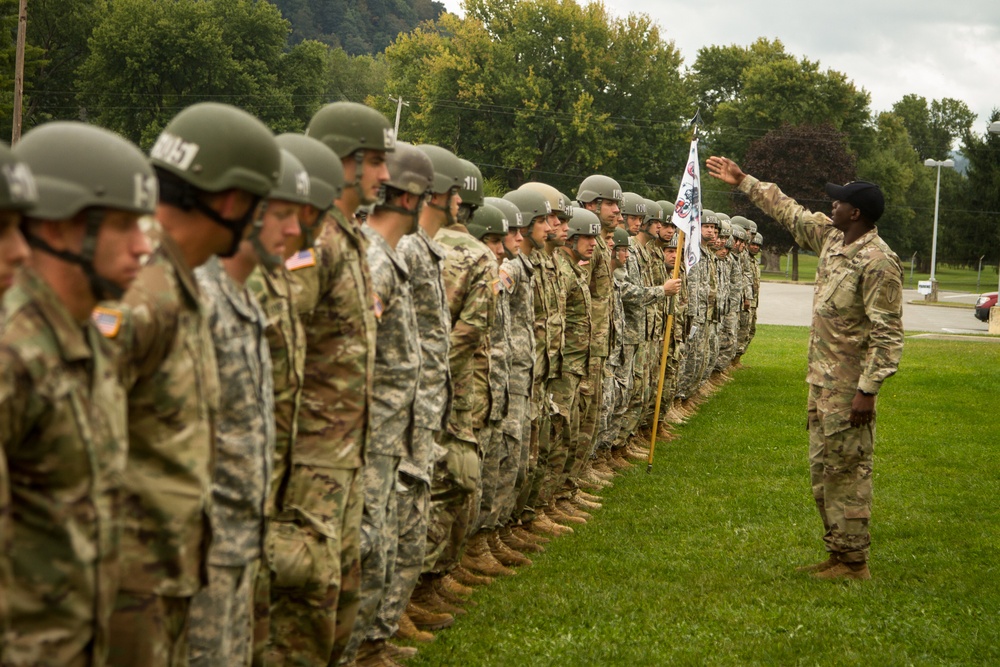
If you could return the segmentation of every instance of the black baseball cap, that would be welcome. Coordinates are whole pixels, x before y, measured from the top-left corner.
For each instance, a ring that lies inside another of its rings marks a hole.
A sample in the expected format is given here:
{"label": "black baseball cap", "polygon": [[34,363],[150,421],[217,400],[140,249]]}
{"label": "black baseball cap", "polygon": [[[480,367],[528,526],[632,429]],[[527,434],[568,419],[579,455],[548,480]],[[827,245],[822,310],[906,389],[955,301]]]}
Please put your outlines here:
{"label": "black baseball cap", "polygon": [[842,186],[831,183],[827,183],[825,187],[826,194],[835,200],[846,202],[859,209],[869,222],[874,223],[882,216],[885,207],[884,196],[878,185],[865,181],[852,181]]}

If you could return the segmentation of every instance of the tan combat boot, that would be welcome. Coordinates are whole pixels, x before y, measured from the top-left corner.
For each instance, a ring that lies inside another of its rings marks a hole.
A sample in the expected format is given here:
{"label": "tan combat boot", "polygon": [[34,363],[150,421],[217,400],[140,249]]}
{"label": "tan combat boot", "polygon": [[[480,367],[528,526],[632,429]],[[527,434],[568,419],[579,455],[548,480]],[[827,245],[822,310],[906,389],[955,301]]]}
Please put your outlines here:
{"label": "tan combat boot", "polygon": [[581,525],[586,523],[586,519],[580,517],[567,514],[559,508],[556,501],[552,501],[545,509],[545,513],[550,519],[558,524],[564,525],[569,524],[577,524]]}
{"label": "tan combat boot", "polygon": [[411,599],[406,610],[406,614],[417,628],[424,630],[439,630],[447,628],[454,624],[454,618],[451,614],[445,613],[437,613],[426,610],[413,603]]}
{"label": "tan combat boot", "polygon": [[540,553],[544,552],[544,548],[539,544],[525,540],[520,539],[510,527],[505,527],[500,530],[499,535],[501,541],[513,550],[523,554],[530,553]]}
{"label": "tan combat boot", "polygon": [[541,534],[537,534],[529,530],[530,524],[524,524],[512,529],[512,533],[518,538],[525,542],[530,542],[540,546],[541,545],[548,544],[551,540]]}
{"label": "tan combat boot", "polygon": [[585,511],[590,510],[596,510],[600,509],[604,506],[599,502],[588,500],[581,495],[582,491],[578,491],[573,497],[571,501],[576,507]]}
{"label": "tan combat boot", "polygon": [[577,507],[567,499],[561,499],[556,501],[556,506],[560,512],[570,517],[576,517],[584,520],[585,521],[592,519],[592,515],[585,511]]}
{"label": "tan combat boot", "polygon": [[454,595],[464,598],[471,596],[475,591],[475,589],[460,583],[449,573],[437,580],[437,587],[438,591],[445,590]]}
{"label": "tan combat boot", "polygon": [[470,539],[461,562],[463,567],[470,570],[490,577],[515,575],[515,571],[504,566],[494,558],[487,543],[487,534],[481,531]]}
{"label": "tan combat boot", "polygon": [[430,632],[424,631],[417,628],[406,612],[401,615],[398,624],[398,628],[394,637],[408,641],[414,641],[424,643],[434,642],[435,636]]}
{"label": "tan combat boot", "polygon": [[796,571],[808,573],[820,572],[835,566],[840,562],[836,555],[831,553],[827,559],[819,563],[796,567]]}
{"label": "tan combat boot", "polygon": [[492,578],[476,574],[459,565],[451,570],[451,574],[454,579],[465,586],[484,586],[494,583]]}
{"label": "tan combat boot", "polygon": [[385,653],[392,659],[398,661],[404,661],[416,656],[418,652],[417,647],[400,646],[388,641],[385,644]]}
{"label": "tan combat boot", "polygon": [[[444,602],[455,607],[464,609],[466,607],[476,607],[477,603],[452,591],[450,587],[444,583],[444,577],[434,579],[433,584],[436,595]],[[452,579],[454,586],[466,590],[473,590],[463,586]]]}
{"label": "tan combat boot", "polygon": [[501,540],[496,532],[489,534],[487,539],[487,543],[494,558],[503,565],[507,567],[512,567],[529,566],[533,564],[532,561],[521,553],[513,549]]}
{"label": "tan combat boot", "polygon": [[871,575],[867,563],[863,562],[857,563],[853,563],[838,562],[837,564],[824,570],[812,573],[812,577],[819,579],[830,580],[871,580]]}
{"label": "tan combat boot", "polygon": [[438,595],[434,583],[440,577],[435,577],[431,578],[424,575],[421,582],[412,593],[410,601],[414,604],[423,609],[435,613],[446,613],[456,617],[465,614],[466,610],[457,605],[451,603]]}

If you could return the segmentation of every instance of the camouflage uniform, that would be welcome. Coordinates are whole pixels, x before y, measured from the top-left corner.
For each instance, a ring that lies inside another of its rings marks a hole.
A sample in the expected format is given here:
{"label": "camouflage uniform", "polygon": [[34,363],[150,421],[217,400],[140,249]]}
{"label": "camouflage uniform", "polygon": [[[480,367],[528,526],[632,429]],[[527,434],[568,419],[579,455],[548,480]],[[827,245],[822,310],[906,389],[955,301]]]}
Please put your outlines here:
{"label": "camouflage uniform", "polygon": [[129,449],[124,481],[125,485],[120,587],[112,620],[110,663],[119,666],[185,664],[188,656],[187,636],[190,599],[207,583],[206,559],[210,538],[208,511],[214,455],[213,430],[219,395],[218,376],[213,343],[193,272],[184,263],[176,243],[165,234],[123,300],[129,311],[129,328],[117,337],[124,357],[128,408]]}
{"label": "camouflage uniform", "polygon": [[715,317],[708,322],[707,349],[705,357],[705,366],[702,372],[701,381],[704,382],[708,380],[715,368],[720,356],[721,344],[721,336],[728,313],[730,302],[730,274],[727,260],[719,258],[715,251],[711,251],[708,258],[714,269],[711,276],[716,280],[710,286],[709,297],[714,303]]}
{"label": "camouflage uniform", "polygon": [[[720,323],[720,350],[714,366],[715,371],[723,371],[728,368],[736,354],[737,348],[737,339],[739,328],[739,321],[745,289],[742,270],[738,257],[731,251],[726,257],[719,259],[720,275],[725,280],[720,280],[720,284],[725,283],[727,287],[725,312]],[[720,303],[722,298],[720,289]]]}
{"label": "camouflage uniform", "polygon": [[557,490],[580,475],[591,453],[592,441],[580,433],[580,421],[581,417],[579,397],[585,382],[589,380],[590,366],[590,353],[592,338],[592,304],[589,286],[589,261],[577,262],[569,250],[565,248],[557,251],[564,266],[573,271],[572,280],[566,301],[564,344],[562,352],[562,365],[561,388],[564,394],[568,392],[569,398],[567,457],[556,483]]}
{"label": "camouflage uniform", "polygon": [[540,503],[539,495],[549,467],[548,462],[552,446],[551,429],[554,409],[549,385],[559,374],[561,367],[561,350],[563,342],[563,317],[564,307],[560,309],[559,276],[554,258],[541,249],[533,249],[528,258],[534,270],[534,332],[536,344],[536,363],[532,391],[534,410],[532,414],[531,453],[534,465],[529,481],[521,495],[524,512],[523,521],[529,521],[534,517],[535,509]]}
{"label": "camouflage uniform", "polygon": [[579,412],[580,416],[579,437],[592,455],[597,445],[598,434],[611,416],[611,406],[605,406],[603,387],[613,377],[606,361],[611,353],[610,349],[614,284],[611,266],[611,252],[602,236],[598,236],[595,250],[586,268],[587,278],[591,295],[591,311],[592,335],[588,376],[581,381]]}
{"label": "camouflage uniform", "polygon": [[[581,374],[577,363],[572,369],[568,368],[567,353],[578,356],[584,344],[589,357],[590,334],[589,329],[589,289],[587,289],[587,313],[583,315],[581,306],[583,299],[578,288],[579,281],[577,274],[579,270],[563,249],[557,248],[551,257],[556,267],[559,311],[562,323],[561,344],[559,348],[559,373],[548,382],[547,389],[552,401],[551,430],[547,466],[539,493],[539,503],[548,504],[561,485],[570,450],[578,436],[579,418],[577,397],[579,389]],[[570,317],[567,306],[573,302],[573,325],[579,329],[585,319],[587,329],[586,342],[578,335],[572,335],[575,350],[567,350],[566,344],[569,333]],[[582,372],[588,372],[588,368],[584,365]]]}
{"label": "camouflage uniform", "polygon": [[632,387],[627,403],[620,412],[620,431],[615,443],[616,448],[624,445],[625,440],[637,431],[650,390],[647,381],[647,366],[649,357],[651,328],[650,321],[654,308],[666,298],[662,286],[653,286],[648,250],[637,239],[626,263],[622,297],[625,314],[626,334],[625,338],[626,356],[632,357]]}
{"label": "camouflage uniform", "polygon": [[509,406],[502,425],[506,458],[501,460],[495,514],[490,521],[501,526],[507,523],[515,516],[517,499],[527,480],[530,450],[531,427],[530,410],[533,372],[535,364],[534,304],[533,281],[534,271],[530,263],[522,254],[512,259],[505,260],[501,267],[512,283],[510,290],[511,348],[508,390]]}
{"label": "camouflage uniform", "polygon": [[396,561],[398,530],[396,495],[397,476],[401,458],[411,455],[414,404],[420,375],[421,358],[418,337],[418,327],[407,264],[377,231],[365,224],[363,231],[369,244],[367,255],[372,279],[374,310],[378,323],[373,382],[375,397],[372,404],[372,427],[364,470],[364,513],[362,523],[362,570],[361,603],[351,640],[341,662],[349,662],[370,631],[392,578],[392,568]]}
{"label": "camouflage uniform", "polygon": [[95,327],[75,321],[51,289],[31,268],[22,268],[13,287],[5,294],[0,337],[0,444],[9,474],[12,503],[9,544],[4,545],[3,557],[11,567],[0,582],[10,609],[9,630],[0,643],[2,665],[105,665],[108,648],[109,619],[118,583],[121,487],[127,452],[124,394],[111,359],[111,349]]}
{"label": "camouflage uniform", "polygon": [[191,665],[249,665],[252,652],[252,594],[260,563],[264,530],[264,507],[270,481],[275,440],[273,383],[270,355],[265,335],[266,319],[254,295],[230,277],[216,256],[194,271],[205,302],[219,372],[220,398],[215,434],[215,458],[210,515],[213,539],[208,553],[209,585],[197,593],[191,603],[190,659]]}
{"label": "camouflage uniform", "polygon": [[421,228],[415,234],[405,236],[396,248],[410,271],[410,284],[417,320],[421,358],[421,365],[414,406],[414,422],[411,452],[401,460],[397,483],[398,533],[396,561],[391,571],[391,580],[370,636],[376,639],[388,639],[397,631],[399,620],[417,583],[424,563],[430,504],[430,487],[435,461],[443,451],[436,442],[445,426],[450,411],[451,391],[449,358],[451,323],[441,271],[441,266],[446,256],[444,249]]}
{"label": "camouflage uniform", "polygon": [[677,275],[681,282],[681,287],[677,295],[672,298],[673,327],[671,344],[663,395],[663,408],[668,411],[672,401],[678,394],[681,370],[687,353],[687,328],[686,324],[690,295],[688,276],[683,258],[678,251],[676,262],[680,262],[680,268]]}
{"label": "camouflage uniform", "polygon": [[709,323],[714,317],[714,298],[710,300],[710,285],[715,283],[714,266],[710,260],[713,252],[702,242],[700,249],[700,260],[688,270],[688,306],[686,316],[685,354],[678,382],[678,397],[683,399],[692,398],[700,385],[705,362],[705,350]]}
{"label": "camouflage uniform", "polygon": [[[740,356],[745,353],[749,337],[753,304],[756,298],[754,281],[756,276],[753,259],[745,248],[737,256],[740,263],[740,268],[744,287],[744,291],[740,307],[739,321],[736,348],[736,355]],[[744,302],[750,305],[744,306]]]}
{"label": "camouflage uniform", "polygon": [[333,207],[325,221],[310,256],[297,262],[295,255],[286,262],[291,271],[297,306],[306,334],[305,375],[293,459],[285,496],[285,511],[297,514],[296,522],[275,524],[269,536],[268,561],[272,566],[271,660],[314,664],[335,663],[347,646],[359,605],[360,571],[360,527],[363,510],[362,458],[368,443],[376,328],[366,246],[358,224]]}
{"label": "camouflage uniform", "polygon": [[608,372],[604,374],[602,385],[602,406],[598,433],[594,449],[610,449],[620,430],[620,419],[614,416],[626,405],[632,382],[631,358],[626,355],[625,335],[626,325],[622,293],[627,279],[624,268],[617,268],[613,274],[614,286],[612,296],[611,321],[609,343],[609,355],[606,361]]}
{"label": "camouflage uniform", "polygon": [[752,284],[752,298],[750,306],[750,311],[747,338],[745,348],[747,350],[755,335],[756,331],[757,313],[759,302],[761,267],[756,257],[751,256],[751,265],[753,273]]}
{"label": "camouflage uniform", "polygon": [[[297,419],[304,379],[305,333],[292,299],[292,288],[289,271],[282,265],[270,271],[258,266],[247,280],[247,286],[258,300],[266,318],[265,332],[272,362],[272,381],[274,396],[275,445],[270,486],[264,508],[267,519],[265,544],[269,544],[272,525],[276,522],[295,523],[295,511],[285,512],[285,492],[288,478],[293,468],[293,453],[297,430]],[[265,664],[270,633],[270,588],[272,565],[265,559],[262,563],[256,585],[254,614],[255,630],[255,664]]]}
{"label": "camouflage uniform", "polygon": [[[660,378],[660,367],[663,354],[663,345],[668,311],[672,302],[672,297],[666,298],[651,307],[652,316],[647,318],[647,325],[649,332],[647,337],[650,341],[648,359],[646,380],[647,388],[647,401],[645,407],[643,421],[651,426],[653,409],[655,408],[656,396]],[[663,258],[663,253],[659,239],[654,237],[647,242],[646,247],[650,260],[651,285],[663,285],[669,278]]]}
{"label": "camouflage uniform", "polygon": [[[497,495],[501,488],[501,483],[512,485],[510,462],[504,437],[503,426],[510,404],[510,393],[509,388],[511,364],[513,354],[512,341],[512,324],[510,308],[510,298],[513,285],[508,266],[499,268],[498,279],[492,288],[496,299],[496,311],[490,335],[488,386],[490,393],[490,410],[487,426],[480,440],[483,451],[482,470],[482,494],[476,528],[496,529],[498,516]],[[516,464],[512,470],[516,476]]]}
{"label": "camouflage uniform", "polygon": [[774,186],[747,175],[738,189],[749,195],[752,202],[790,231],[800,245],[819,254],[808,359],[810,460],[813,494],[824,523],[826,548],[843,562],[866,562],[870,540],[868,528],[871,509],[873,446],[875,431],[874,414],[870,424],[856,427],[850,425],[851,403],[858,390],[876,395],[885,379],[895,373],[903,350],[902,307],[902,269],[898,258],[873,228],[849,245],[845,245],[843,232],[835,229],[826,214],[809,212]]}
{"label": "camouflage uniform", "polygon": [[442,275],[452,325],[449,358],[453,388],[453,406],[442,441],[447,453],[436,466],[432,482],[431,511],[424,565],[424,572],[444,573],[460,559],[468,532],[471,508],[469,501],[479,493],[481,476],[475,421],[482,409],[477,393],[476,358],[486,355],[489,344],[489,333],[495,313],[494,283],[498,278],[496,259],[491,250],[470,235],[461,224],[439,230],[434,240],[447,250],[442,268]]}

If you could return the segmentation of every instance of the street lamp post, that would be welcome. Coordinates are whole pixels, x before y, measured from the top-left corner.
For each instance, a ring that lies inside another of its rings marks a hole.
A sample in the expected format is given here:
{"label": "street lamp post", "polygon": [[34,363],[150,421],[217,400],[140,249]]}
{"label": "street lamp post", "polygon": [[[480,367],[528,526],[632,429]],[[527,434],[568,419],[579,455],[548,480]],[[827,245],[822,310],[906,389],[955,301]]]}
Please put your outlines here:
{"label": "street lamp post", "polygon": [[936,262],[936,248],[938,224],[940,189],[941,167],[954,168],[954,160],[948,159],[941,161],[930,159],[926,159],[923,164],[928,167],[937,167],[937,175],[935,201],[932,241],[931,267],[930,271],[931,293],[928,300],[933,302],[937,301]]}
{"label": "street lamp post", "polygon": [[[1000,335],[1000,298],[998,298],[997,304],[990,310],[989,327],[989,333]],[[988,129],[989,133],[1000,135],[1000,121],[996,121],[991,123]],[[1000,266],[998,266],[998,297],[1000,297]]]}

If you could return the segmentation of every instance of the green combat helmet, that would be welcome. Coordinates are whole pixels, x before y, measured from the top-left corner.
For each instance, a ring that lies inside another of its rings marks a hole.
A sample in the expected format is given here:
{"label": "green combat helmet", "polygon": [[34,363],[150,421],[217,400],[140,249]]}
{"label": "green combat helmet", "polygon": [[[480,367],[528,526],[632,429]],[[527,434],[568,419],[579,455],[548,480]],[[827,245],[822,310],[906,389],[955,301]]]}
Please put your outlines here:
{"label": "green combat helmet", "polygon": [[674,224],[672,218],[675,207],[675,203],[664,200],[657,200],[655,203],[662,208],[663,216],[663,224]]}
{"label": "green combat helmet", "polygon": [[494,197],[485,197],[485,204],[492,206],[500,210],[506,218],[509,230],[526,228],[530,223],[530,220],[527,220],[517,205],[510,201],[505,199]]}
{"label": "green combat helmet", "polygon": [[482,174],[478,167],[470,161],[460,158],[459,159],[463,166],[463,176],[459,188],[459,195],[462,200],[459,210],[459,223],[465,223],[470,219],[478,208],[484,205],[484,187]]}
{"label": "green combat helmet", "polygon": [[746,227],[748,232],[751,234],[756,234],[758,230],[757,225],[753,220],[747,219],[747,223]]}
{"label": "green combat helmet", "polygon": [[[525,221],[525,228],[530,227],[538,217],[546,217],[552,212],[549,200],[540,192],[534,189],[522,187],[517,190],[506,193],[503,199],[517,205]],[[544,246],[538,244],[529,233],[528,237],[535,248],[540,249]]]}
{"label": "green combat helmet", "polygon": [[342,101],[326,105],[314,114],[305,132],[306,136],[315,138],[329,147],[342,159],[354,155],[356,163],[354,182],[347,185],[357,188],[362,178],[362,165],[365,150],[379,151],[388,153],[395,150],[396,141],[394,129],[386,117],[376,110],[363,104]]}
{"label": "green combat helmet", "polygon": [[599,199],[604,200],[611,200],[621,203],[623,198],[623,192],[621,187],[617,181],[607,176],[597,174],[586,177],[581,183],[577,190],[576,199],[580,204],[584,204],[592,202]]}
{"label": "green combat helmet", "polygon": [[761,246],[763,243],[763,238],[761,234],[760,233],[756,233],[751,243],[754,245]]}
{"label": "green combat helmet", "polygon": [[577,236],[585,236],[596,237],[600,235],[601,231],[600,221],[597,215],[590,211],[585,209],[576,209],[573,216],[568,222],[568,228],[567,239],[571,240]]}
{"label": "green combat helmet", "polygon": [[13,151],[14,158],[24,163],[34,176],[38,200],[30,212],[30,218],[44,220],[67,220],[86,210],[86,227],[82,248],[79,254],[53,248],[48,243],[26,230],[25,237],[31,247],[82,267],[88,279],[93,296],[99,300],[120,298],[124,292],[118,285],[98,275],[93,264],[99,230],[107,209],[145,215],[154,213],[158,198],[156,176],[146,156],[133,144],[111,131],[82,123],[59,121],[38,126],[27,133]]}
{"label": "green combat helmet", "polygon": [[632,192],[625,192],[622,196],[620,207],[620,211],[623,216],[639,216],[645,219],[647,213],[646,204],[646,199],[637,194]]}
{"label": "green combat helmet", "polygon": [[[262,122],[245,111],[229,105],[216,103],[198,103],[181,111],[165,127],[150,152],[153,165],[158,171],[161,201],[185,211],[196,210],[229,231],[234,236],[229,250],[219,256],[228,257],[236,252],[246,227],[253,220],[257,203],[267,196],[278,180],[280,169],[279,149],[272,133]],[[233,220],[223,218],[203,200],[202,193],[219,193],[231,189],[246,191],[257,199],[242,218]]]}
{"label": "green combat helmet", "polygon": [[[431,188],[433,194],[451,193],[452,191],[459,192],[465,176],[465,168],[460,159],[452,152],[439,146],[427,144],[421,144],[416,147],[427,155],[433,165],[434,177]],[[454,225],[456,221],[451,213],[450,198],[443,205],[428,203],[430,207],[445,213],[447,226]]]}
{"label": "green combat helmet", "polygon": [[552,186],[541,182],[528,182],[521,185],[519,190],[528,190],[540,193],[548,200],[551,212],[556,214],[559,219],[565,221],[570,219],[574,215],[574,210],[569,199]]}
{"label": "green combat helmet", "polygon": [[[375,208],[389,210],[413,217],[413,225],[409,233],[416,233],[421,207],[432,186],[434,179],[434,168],[429,156],[411,144],[404,142],[397,142],[395,151],[387,155],[386,167],[389,173],[389,179],[383,185]],[[386,202],[388,189],[392,189],[418,196],[418,202],[414,209],[407,209]]]}
{"label": "green combat helmet", "polygon": [[[727,239],[733,236],[733,228],[730,222],[725,219],[721,219],[719,225],[719,230],[718,237]],[[717,216],[720,214],[716,214]]]}
{"label": "green combat helmet", "polygon": [[506,217],[500,209],[485,203],[477,209],[474,219],[468,223],[467,227],[470,234],[481,242],[486,235],[493,234],[503,236],[509,231]]}
{"label": "green combat helmet", "polygon": [[730,216],[724,213],[716,212],[716,215],[720,222],[723,221],[730,222],[731,219]]}
{"label": "green combat helmet", "polygon": [[661,224],[665,222],[664,217],[664,210],[660,204],[653,200],[646,199],[645,202],[647,214],[643,224],[648,225],[649,222],[654,221],[660,222]]}
{"label": "green combat helmet", "polygon": [[[308,204],[320,212],[316,222],[322,219],[323,215],[333,206],[333,202],[340,197],[345,181],[343,169],[340,159],[329,147],[316,139],[299,134],[286,133],[276,137],[276,142],[281,149],[286,150],[298,159],[306,171],[310,182]],[[300,220],[300,227],[303,248],[313,246],[313,229]]]}
{"label": "green combat helmet", "polygon": [[25,164],[17,159],[8,147],[0,142],[0,210],[25,212],[31,209],[38,201],[38,196],[35,181],[30,168]]}
{"label": "green combat helmet", "polygon": [[269,200],[278,200],[302,205],[310,203],[311,182],[303,164],[288,150],[280,149],[281,167],[278,182],[269,194],[267,200],[262,204],[258,215],[253,224],[247,239],[252,245],[260,262],[265,268],[272,270],[281,265],[282,260],[280,256],[267,252],[260,240],[260,234],[263,228],[264,218]]}
{"label": "green combat helmet", "polygon": [[679,235],[675,234],[670,240],[666,242],[664,247],[669,248],[677,249],[679,245]]}
{"label": "green combat helmet", "polygon": [[737,240],[746,242],[747,238],[747,233],[745,229],[739,226],[733,226],[733,237]]}
{"label": "green combat helmet", "polygon": [[278,146],[292,154],[302,165],[309,177],[309,201],[304,202],[325,213],[333,206],[333,202],[339,198],[344,184],[344,172],[339,157],[327,146],[316,139],[299,134],[285,133],[275,138]]}
{"label": "green combat helmet", "polygon": [[625,229],[619,227],[614,230],[613,237],[614,245],[616,251],[621,248],[631,248],[633,244],[632,238]]}
{"label": "green combat helmet", "polygon": [[716,213],[707,209],[702,210],[701,222],[701,226],[714,226],[718,228],[720,227],[720,221]]}

